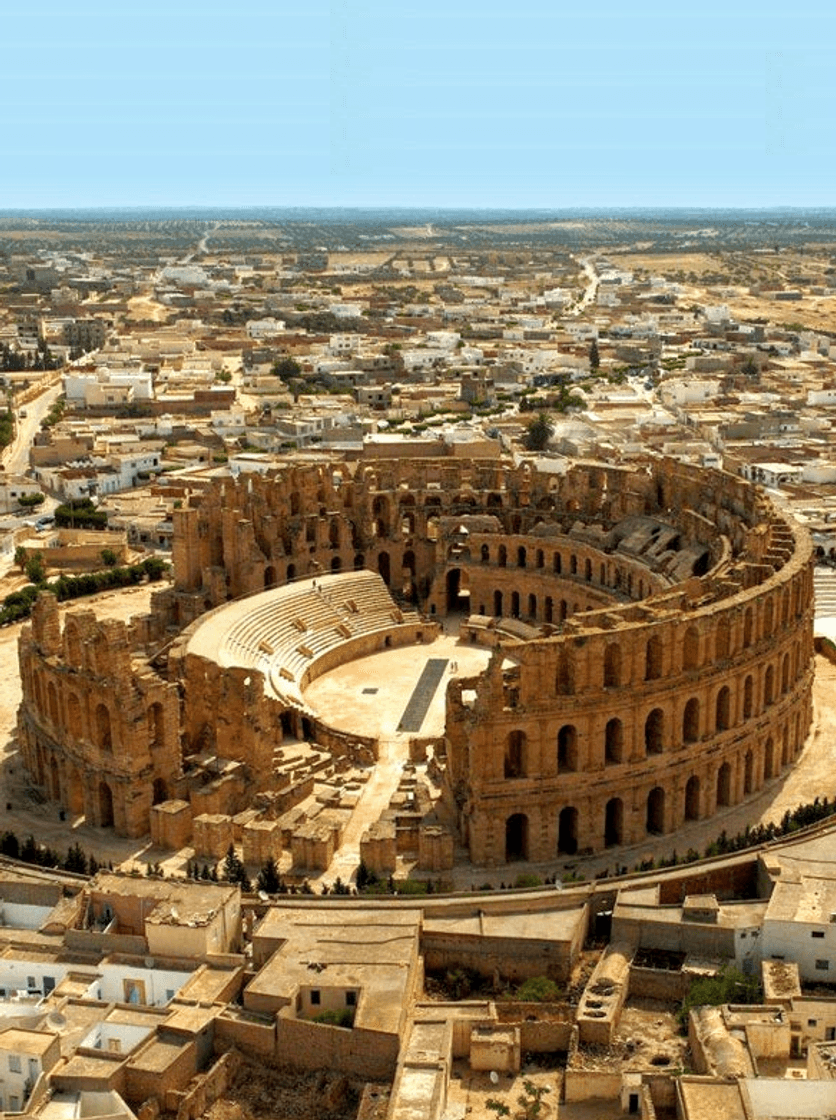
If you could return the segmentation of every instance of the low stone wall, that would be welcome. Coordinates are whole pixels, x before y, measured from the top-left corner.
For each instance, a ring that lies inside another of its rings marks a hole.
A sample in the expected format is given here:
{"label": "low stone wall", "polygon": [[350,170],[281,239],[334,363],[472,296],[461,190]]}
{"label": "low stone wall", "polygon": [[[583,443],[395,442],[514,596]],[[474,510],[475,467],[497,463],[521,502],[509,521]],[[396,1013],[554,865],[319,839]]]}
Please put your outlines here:
{"label": "low stone wall", "polygon": [[680,970],[656,969],[632,965],[630,970],[629,991],[631,996],[656,999],[671,1002],[680,1002],[688,991],[689,981]]}

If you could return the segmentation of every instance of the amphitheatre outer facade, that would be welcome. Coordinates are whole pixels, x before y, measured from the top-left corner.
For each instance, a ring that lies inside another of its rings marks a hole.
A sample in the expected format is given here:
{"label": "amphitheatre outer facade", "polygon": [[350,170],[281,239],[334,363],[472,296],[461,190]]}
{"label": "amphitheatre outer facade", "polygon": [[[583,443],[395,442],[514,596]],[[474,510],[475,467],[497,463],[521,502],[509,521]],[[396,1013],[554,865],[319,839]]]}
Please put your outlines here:
{"label": "amphitheatre outer facade", "polygon": [[461,618],[460,641],[491,647],[486,671],[447,684],[445,734],[428,743],[415,739],[416,757],[429,748],[442,795],[432,821],[444,820],[477,865],[550,860],[640,841],[747,799],[794,762],[810,728],[813,669],[812,547],[808,536],[757,489],[737,477],[656,458],[623,468],[584,462],[561,474],[493,462],[434,459],[290,465],[274,474],[217,482],[174,512],[174,585],[154,595],[151,614],[125,623],[97,620],[91,610],[74,610],[61,622],[53,597],[42,595],[19,641],[22,689],[18,734],[27,770],[68,811],[132,837],[148,832],[173,846],[188,836],[198,815],[235,815],[254,806],[265,825],[294,803],[293,775],[276,773],[284,742],[306,739],[339,766],[376,759],[377,741],[329,727],[305,701],[306,684],[341,662],[396,645],[430,645],[448,614]]}

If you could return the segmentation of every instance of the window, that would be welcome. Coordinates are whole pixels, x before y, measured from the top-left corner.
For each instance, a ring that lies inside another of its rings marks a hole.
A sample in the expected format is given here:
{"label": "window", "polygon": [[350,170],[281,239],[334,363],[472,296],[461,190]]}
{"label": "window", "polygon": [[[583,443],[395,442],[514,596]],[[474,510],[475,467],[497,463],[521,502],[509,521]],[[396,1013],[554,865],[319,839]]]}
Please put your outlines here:
{"label": "window", "polygon": [[313,989],[315,990],[311,990],[310,997],[310,1001],[312,1006],[319,1006],[321,1003],[321,994],[320,990]]}
{"label": "window", "polygon": [[10,1055],[8,1061],[9,1072],[20,1073],[21,1071],[21,1058],[17,1055]]}
{"label": "window", "polygon": [[821,971],[829,971],[829,959],[816,959],[815,964],[815,969]]}
{"label": "window", "polygon": [[741,931],[739,936],[741,940],[746,939],[747,935],[746,931]]}
{"label": "window", "polygon": [[352,1007],[356,1006],[356,992],[352,991],[347,991],[345,994],[345,1001],[347,1007]]}
{"label": "window", "polygon": [[817,1020],[815,1019],[808,1019],[807,1022],[807,1026],[810,1027],[816,1027],[817,1025]]}
{"label": "window", "polygon": [[811,937],[815,938],[824,939],[825,935],[824,931],[816,931],[811,931]]}

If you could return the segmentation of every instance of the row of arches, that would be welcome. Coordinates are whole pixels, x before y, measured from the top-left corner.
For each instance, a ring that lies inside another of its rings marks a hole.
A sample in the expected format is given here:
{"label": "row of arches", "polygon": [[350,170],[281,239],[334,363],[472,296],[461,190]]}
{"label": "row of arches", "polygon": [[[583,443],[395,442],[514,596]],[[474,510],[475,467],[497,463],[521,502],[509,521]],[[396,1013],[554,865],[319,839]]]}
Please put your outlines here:
{"label": "row of arches", "polygon": [[[103,700],[93,703],[94,698],[83,693],[82,698],[72,689],[60,689],[53,679],[44,681],[42,673],[36,670],[32,675],[31,699],[39,721],[47,721],[58,741],[89,742],[102,753],[111,754],[118,748],[118,721],[112,718],[110,707]],[[155,700],[145,710],[148,748],[153,751],[165,747],[167,728],[164,705]]]}
{"label": "row of arches", "polygon": [[678,801],[678,820],[669,819],[669,810],[677,811],[677,806],[670,806],[670,796],[662,785],[653,786],[637,809],[632,810],[629,831],[626,826],[625,803],[623,797],[611,797],[604,803],[596,837],[594,826],[582,833],[581,812],[573,805],[563,806],[557,811],[556,848],[551,855],[540,851],[532,853],[529,841],[529,815],[521,812],[512,813],[505,822],[505,862],[533,859],[543,860],[553,857],[570,857],[577,854],[583,844],[593,850],[639,841],[639,831],[646,836],[661,835],[683,823],[699,821],[719,809],[736,804],[743,797],[751,795],[766,781],[770,780],[793,760],[793,752],[786,730],[779,744],[770,736],[760,752],[750,748],[740,760],[722,761],[713,775],[703,776],[692,774],[687,778]]}
{"label": "row of arches", "polygon": [[[682,709],[679,739],[675,739],[677,729],[661,707],[654,707],[645,716],[637,742],[631,742],[638,729],[634,727],[626,728],[622,718],[612,717],[606,722],[602,739],[596,749],[595,744],[586,744],[584,751],[580,749],[581,737],[576,724],[564,724],[557,732],[555,743],[555,763],[553,767],[543,758],[542,747],[535,752],[530,750],[528,736],[524,729],[513,729],[506,735],[503,758],[503,778],[510,779],[547,776],[552,773],[561,774],[598,769],[600,765],[613,766],[678,749],[700,741],[707,735],[720,734],[734,727],[731,689],[725,685],[716,692],[712,724],[705,725],[701,701],[696,697],[689,698]],[[744,720],[756,717],[752,705],[752,678],[749,674],[744,683],[742,716]],[[796,741],[800,738],[801,714],[794,716],[796,727]]]}

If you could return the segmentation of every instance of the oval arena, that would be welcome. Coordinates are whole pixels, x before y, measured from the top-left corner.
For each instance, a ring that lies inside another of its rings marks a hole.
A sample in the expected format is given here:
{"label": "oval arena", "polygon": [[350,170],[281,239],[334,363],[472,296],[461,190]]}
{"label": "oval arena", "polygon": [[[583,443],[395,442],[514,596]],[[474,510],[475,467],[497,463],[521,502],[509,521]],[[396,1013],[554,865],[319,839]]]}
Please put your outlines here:
{"label": "oval arena", "polygon": [[[250,863],[291,850],[294,868],[325,868],[349,840],[352,809],[361,801],[368,817],[358,849],[370,867],[391,868],[395,857],[413,855],[419,870],[444,870],[462,845],[474,864],[492,866],[523,860],[543,862],[641,841],[744,801],[794,763],[810,728],[813,657],[812,549],[808,536],[759,491],[737,477],[655,458],[625,468],[583,462],[562,473],[467,459],[292,464],[274,474],[216,483],[174,512],[174,585],[154,595],[151,613],[125,624],[74,609],[61,621],[54,599],[42,595],[19,643],[23,688],[18,730],[24,761],[33,778],[70,813],[127,834],[220,857],[234,839]],[[394,753],[402,763],[389,789],[368,780]]]}

